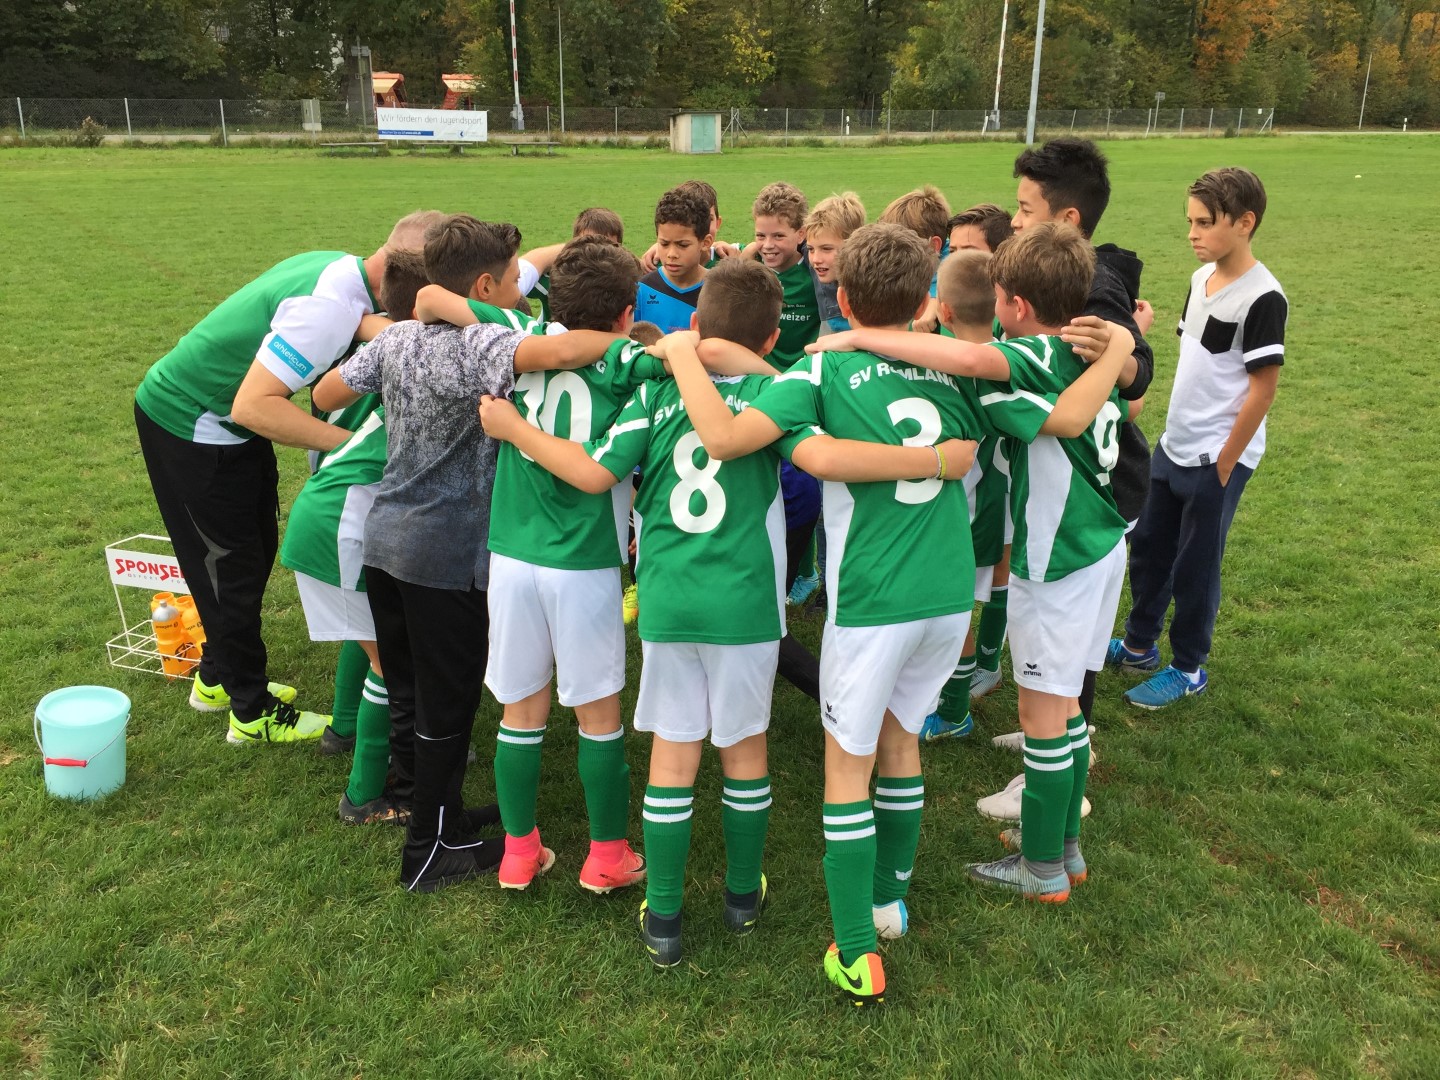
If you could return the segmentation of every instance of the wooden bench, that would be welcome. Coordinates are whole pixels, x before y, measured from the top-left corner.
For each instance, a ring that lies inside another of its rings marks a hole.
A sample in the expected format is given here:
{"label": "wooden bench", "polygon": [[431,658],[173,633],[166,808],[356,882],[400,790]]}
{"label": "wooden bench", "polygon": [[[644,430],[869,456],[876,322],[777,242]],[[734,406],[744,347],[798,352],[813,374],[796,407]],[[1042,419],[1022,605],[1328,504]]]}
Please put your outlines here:
{"label": "wooden bench", "polygon": [[553,155],[553,148],[562,144],[556,141],[534,140],[520,140],[495,140],[502,145],[510,146],[511,156],[520,156],[521,148],[526,147],[545,147],[547,156]]}
{"label": "wooden bench", "polygon": [[366,140],[368,141],[340,142],[319,142],[315,145],[323,151],[328,152],[333,149],[366,148],[375,154],[388,149],[388,145],[382,142]]}

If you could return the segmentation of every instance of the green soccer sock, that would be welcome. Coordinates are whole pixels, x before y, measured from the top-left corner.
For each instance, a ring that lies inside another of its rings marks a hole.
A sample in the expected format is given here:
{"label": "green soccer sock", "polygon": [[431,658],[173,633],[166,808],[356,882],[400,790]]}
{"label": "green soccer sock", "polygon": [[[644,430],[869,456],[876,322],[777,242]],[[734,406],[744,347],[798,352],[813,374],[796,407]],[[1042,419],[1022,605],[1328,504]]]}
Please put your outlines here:
{"label": "green soccer sock", "polygon": [[577,768],[584,791],[592,842],[616,841],[626,839],[630,794],[630,775],[624,749],[624,726],[614,732],[595,736],[580,731]]}
{"label": "green soccer sock", "polygon": [[[723,781],[722,806],[722,823],[727,861],[725,888],[736,896],[747,896],[760,888],[762,863],[772,799],[769,776],[752,780],[737,780],[726,777]],[[649,853],[647,832],[647,859]]]}
{"label": "green soccer sock", "polygon": [[346,738],[354,737],[364,683],[370,671],[370,661],[363,648],[354,640],[345,640],[341,645],[335,669],[331,727],[336,735]]}
{"label": "green soccer sock", "polygon": [[993,587],[990,599],[984,603],[976,636],[978,665],[988,671],[997,671],[1000,665],[1001,651],[1005,637],[1007,625],[1008,586]]}
{"label": "green soccer sock", "polygon": [[1087,781],[1089,764],[1091,753],[1087,722],[1084,716],[1077,716],[1068,721],[1067,730],[1074,772],[1064,835],[1067,840],[1078,840],[1081,826],[1081,814]]}
{"label": "green soccer sock", "polygon": [[924,792],[923,777],[917,776],[905,778],[877,777],[873,803],[876,838],[876,858],[873,893],[873,905],[884,905],[903,898],[908,894],[920,832]]}
{"label": "green soccer sock", "polygon": [[942,689],[937,710],[942,719],[953,724],[961,724],[970,710],[970,686],[977,666],[975,654],[961,657],[953,673]]}
{"label": "green soccer sock", "polygon": [[355,726],[356,741],[347,791],[347,795],[352,805],[359,806],[383,794],[388,769],[390,749],[390,715],[387,690],[383,678],[370,671],[365,678]]}
{"label": "green soccer sock", "polygon": [[693,787],[660,787],[651,785],[646,788],[642,818],[646,863],[646,898],[649,911],[660,917],[671,918],[679,914],[683,903],[683,885],[692,831]]}
{"label": "green soccer sock", "polygon": [[825,803],[823,809],[825,844],[823,866],[836,943],[840,951],[842,964],[851,964],[862,954],[876,950],[877,942],[872,913],[874,876],[877,850],[875,818],[869,799],[848,803]]}
{"label": "green soccer sock", "polygon": [[1063,839],[1073,783],[1073,763],[1068,734],[1051,739],[1036,739],[1026,734],[1024,746],[1025,785],[1021,805],[1022,853],[1033,868],[1043,864],[1059,865],[1063,855]]}
{"label": "green soccer sock", "polygon": [[496,793],[503,826],[507,835],[518,838],[527,836],[536,828],[536,805],[541,765],[541,754],[545,728],[531,729],[508,728],[502,723],[498,728],[494,765]]}

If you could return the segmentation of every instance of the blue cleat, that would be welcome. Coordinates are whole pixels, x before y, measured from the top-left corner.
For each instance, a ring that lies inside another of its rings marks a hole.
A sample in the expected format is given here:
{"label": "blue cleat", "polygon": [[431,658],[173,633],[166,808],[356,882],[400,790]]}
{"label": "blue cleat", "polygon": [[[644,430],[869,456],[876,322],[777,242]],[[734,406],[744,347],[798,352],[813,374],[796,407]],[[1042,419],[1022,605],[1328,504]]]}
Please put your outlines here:
{"label": "blue cleat", "polygon": [[1132,705],[1149,710],[1161,709],[1186,697],[1203,693],[1208,685],[1208,676],[1202,667],[1195,681],[1172,665],[1165,668],[1144,682],[1128,690],[1123,696],[1125,701]]}
{"label": "blue cleat", "polygon": [[789,592],[786,602],[788,606],[798,607],[806,603],[815,593],[819,587],[820,580],[818,571],[810,576],[797,576]]}
{"label": "blue cleat", "polygon": [[1145,651],[1138,653],[1131,651],[1125,644],[1123,638],[1112,638],[1108,647],[1105,662],[1106,666],[1119,670],[1135,672],[1155,671],[1161,666],[1158,648],[1153,645]]}
{"label": "blue cleat", "polygon": [[929,743],[951,738],[963,738],[970,735],[974,729],[973,717],[968,711],[963,721],[957,724],[946,720],[937,712],[926,717],[919,736],[921,742]]}

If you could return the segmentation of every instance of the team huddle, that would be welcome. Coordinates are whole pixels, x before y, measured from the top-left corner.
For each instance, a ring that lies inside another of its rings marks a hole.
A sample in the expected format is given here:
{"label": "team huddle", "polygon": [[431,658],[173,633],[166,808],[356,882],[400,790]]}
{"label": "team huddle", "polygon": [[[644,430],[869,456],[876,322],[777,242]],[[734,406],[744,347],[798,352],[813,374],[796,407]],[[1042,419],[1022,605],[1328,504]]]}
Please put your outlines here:
{"label": "team huddle", "polygon": [[[822,969],[853,1004],[883,1002],[887,984],[877,942],[904,937],[925,797],[921,745],[971,735],[970,702],[999,684],[1001,645],[1008,640],[1021,729],[993,741],[1023,754],[1023,773],[978,808],[1008,822],[996,859],[968,868],[978,885],[1061,904],[1089,873],[1080,846],[1096,675],[1105,665],[1147,675],[1124,699],[1154,710],[1205,690],[1226,531],[1257,462],[1284,352],[1285,293],[1250,248],[1265,209],[1264,186],[1243,168],[1211,171],[1188,188],[1188,238],[1200,261],[1179,321],[1180,359],[1164,432],[1152,456],[1135,422],[1154,371],[1137,257],[1090,240],[1110,197],[1106,160],[1089,141],[1059,138],[1016,159],[1017,213],[985,203],[956,214],[932,185],[897,197],[872,225],[853,192],[810,203],[793,185],[774,182],[754,198],[752,242],[724,244],[715,188],[692,180],[658,199],[654,246],[637,260],[612,210],[583,210],[568,242],[524,251],[515,226],[429,210],[406,216],[369,258],[315,251],[282,262],[226,300],[148,372],[136,395],[136,425],[157,501],[207,633],[190,704],[229,713],[229,742],[310,742],[353,758],[338,814],[348,824],[403,824],[400,883],[424,892],[494,873],[502,889],[525,890],[558,863],[536,822],[542,755],[554,695],[574,712],[590,843],[578,881],[596,894],[644,884],[638,931],[651,963],[678,965],[696,780],[706,738],[719,753],[725,861],[723,925],[737,935],[754,931],[770,898],[763,858],[772,802],[766,740],[777,673],[816,700],[824,742],[823,867],[834,934]],[[268,681],[259,606],[275,555],[294,573],[312,639],[341,642],[331,715],[300,710],[295,688]],[[630,843],[631,784],[621,703],[629,622],[635,621],[642,655],[632,729],[651,737],[639,853]],[[493,748],[496,805],[467,808],[461,794],[483,684],[504,708]],[[279,543],[275,442],[312,450],[312,467]],[[826,610],[819,658],[785,632],[786,605],[820,591]],[[1121,638],[1111,638],[1128,565],[1133,603]],[[1162,668],[1157,645],[1170,604],[1172,662]],[[289,400],[310,386],[311,412]]]}

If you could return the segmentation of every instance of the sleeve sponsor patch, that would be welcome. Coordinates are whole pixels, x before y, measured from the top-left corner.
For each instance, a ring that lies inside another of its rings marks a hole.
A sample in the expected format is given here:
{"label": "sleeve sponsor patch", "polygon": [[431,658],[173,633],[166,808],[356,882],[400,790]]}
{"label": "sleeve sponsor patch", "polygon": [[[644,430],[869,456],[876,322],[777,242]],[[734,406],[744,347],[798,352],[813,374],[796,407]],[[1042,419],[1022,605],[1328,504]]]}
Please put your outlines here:
{"label": "sleeve sponsor patch", "polygon": [[273,334],[269,340],[268,347],[284,364],[302,378],[308,378],[314,371],[314,365],[307,360],[298,350],[278,334]]}

